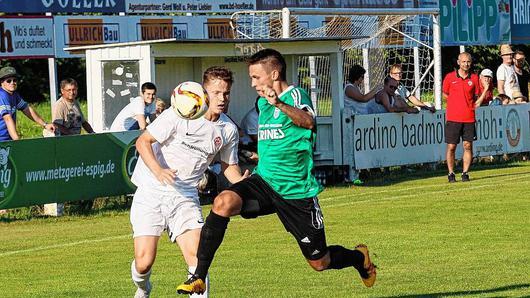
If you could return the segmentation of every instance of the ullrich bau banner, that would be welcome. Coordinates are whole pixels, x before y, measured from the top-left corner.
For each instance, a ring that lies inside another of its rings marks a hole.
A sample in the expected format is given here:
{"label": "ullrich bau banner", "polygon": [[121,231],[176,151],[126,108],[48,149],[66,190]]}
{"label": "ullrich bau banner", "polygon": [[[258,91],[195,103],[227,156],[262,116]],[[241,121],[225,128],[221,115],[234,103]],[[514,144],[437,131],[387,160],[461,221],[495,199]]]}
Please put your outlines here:
{"label": "ullrich bau banner", "polygon": [[135,141],[139,134],[138,130],[133,132],[111,133],[34,139],[4,142],[0,143],[0,209],[11,208],[56,202],[62,202],[99,197],[125,194],[134,192],[134,187],[129,178],[134,170],[138,156],[135,145]]}
{"label": "ullrich bau banner", "polygon": [[509,0],[469,0],[465,1],[461,0],[439,0],[440,16],[440,23],[441,39],[442,45],[478,45],[511,43],[510,13],[511,9]]}

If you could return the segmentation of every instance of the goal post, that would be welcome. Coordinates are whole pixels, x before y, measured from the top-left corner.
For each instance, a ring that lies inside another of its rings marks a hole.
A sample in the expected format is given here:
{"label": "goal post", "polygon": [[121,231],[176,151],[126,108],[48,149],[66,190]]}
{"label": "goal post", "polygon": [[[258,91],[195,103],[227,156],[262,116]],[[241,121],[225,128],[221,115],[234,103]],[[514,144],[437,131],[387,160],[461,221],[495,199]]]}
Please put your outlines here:
{"label": "goal post", "polygon": [[[437,9],[343,9],[285,8],[281,10],[257,11],[242,11],[234,13],[231,17],[231,24],[236,39],[265,40],[279,38],[342,38],[343,60],[343,78],[346,82],[350,66],[357,64],[363,66],[367,71],[364,90],[382,86],[383,78],[388,75],[389,66],[401,63],[403,70],[402,82],[410,92],[423,101],[432,102],[437,108],[441,108],[441,52]],[[325,61],[327,57],[311,56],[300,56],[298,64],[299,68],[299,82],[320,105],[319,116],[330,116],[331,110],[321,103],[330,96],[329,62]],[[248,45],[245,54],[263,48],[254,44],[252,48]]]}

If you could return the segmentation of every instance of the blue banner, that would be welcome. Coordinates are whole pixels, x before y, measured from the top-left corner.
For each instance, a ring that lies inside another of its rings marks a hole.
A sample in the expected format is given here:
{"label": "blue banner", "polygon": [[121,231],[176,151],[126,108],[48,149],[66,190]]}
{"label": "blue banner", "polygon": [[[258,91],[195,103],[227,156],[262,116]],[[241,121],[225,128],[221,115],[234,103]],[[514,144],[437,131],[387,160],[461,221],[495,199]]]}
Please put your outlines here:
{"label": "blue banner", "polygon": [[510,43],[511,39],[510,24],[510,5],[509,0],[468,0],[464,1],[448,0],[440,0],[440,23],[441,39],[442,45],[488,45]]}
{"label": "blue banner", "polygon": [[517,44],[530,44],[530,9],[529,5],[528,0],[511,0],[511,30],[512,34],[511,37],[512,43]]}
{"label": "blue banner", "polygon": [[44,13],[48,12],[53,13],[114,13],[125,12],[125,0],[0,0],[0,11],[6,13]]}

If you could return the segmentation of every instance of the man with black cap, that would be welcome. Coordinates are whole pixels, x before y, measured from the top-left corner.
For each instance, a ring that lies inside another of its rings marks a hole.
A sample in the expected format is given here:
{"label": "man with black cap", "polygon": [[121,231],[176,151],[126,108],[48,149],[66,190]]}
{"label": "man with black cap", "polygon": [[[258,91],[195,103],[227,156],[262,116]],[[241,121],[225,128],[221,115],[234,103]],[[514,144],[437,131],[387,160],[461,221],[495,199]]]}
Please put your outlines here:
{"label": "man with black cap", "polygon": [[23,112],[27,117],[51,132],[55,131],[54,125],[43,120],[39,114],[25,102],[16,90],[19,76],[13,67],[4,67],[0,69],[0,81],[1,85],[0,92],[0,141],[18,140],[20,138],[16,130],[16,111],[19,110]]}

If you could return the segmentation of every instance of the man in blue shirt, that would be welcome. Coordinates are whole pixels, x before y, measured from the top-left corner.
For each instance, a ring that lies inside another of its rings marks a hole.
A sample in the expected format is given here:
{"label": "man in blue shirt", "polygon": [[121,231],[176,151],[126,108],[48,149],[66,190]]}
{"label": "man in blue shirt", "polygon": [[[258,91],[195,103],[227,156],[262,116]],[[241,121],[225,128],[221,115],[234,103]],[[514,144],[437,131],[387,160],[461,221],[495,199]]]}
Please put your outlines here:
{"label": "man in blue shirt", "polygon": [[54,125],[50,123],[46,123],[36,111],[28,105],[16,91],[19,76],[13,67],[3,67],[0,71],[0,81],[1,85],[0,92],[0,141],[18,140],[20,138],[16,130],[16,111],[19,110],[23,112],[27,117],[51,132],[55,131]]}

